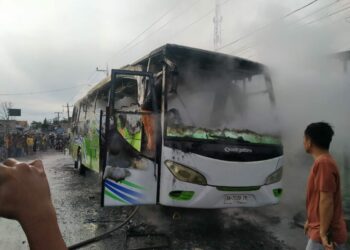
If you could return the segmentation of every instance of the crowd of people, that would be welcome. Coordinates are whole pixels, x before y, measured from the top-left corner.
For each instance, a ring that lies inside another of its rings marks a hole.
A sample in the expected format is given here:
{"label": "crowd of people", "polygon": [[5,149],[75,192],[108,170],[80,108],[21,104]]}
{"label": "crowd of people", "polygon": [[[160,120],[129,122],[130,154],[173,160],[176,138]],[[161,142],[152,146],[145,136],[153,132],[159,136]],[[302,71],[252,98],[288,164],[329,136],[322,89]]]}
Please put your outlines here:
{"label": "crowd of people", "polygon": [[0,139],[0,160],[2,160],[11,157],[15,157],[17,158],[33,154],[38,151],[46,151],[49,149],[54,149],[62,151],[68,143],[69,138],[64,135],[52,133],[18,133],[20,132],[6,135]]}

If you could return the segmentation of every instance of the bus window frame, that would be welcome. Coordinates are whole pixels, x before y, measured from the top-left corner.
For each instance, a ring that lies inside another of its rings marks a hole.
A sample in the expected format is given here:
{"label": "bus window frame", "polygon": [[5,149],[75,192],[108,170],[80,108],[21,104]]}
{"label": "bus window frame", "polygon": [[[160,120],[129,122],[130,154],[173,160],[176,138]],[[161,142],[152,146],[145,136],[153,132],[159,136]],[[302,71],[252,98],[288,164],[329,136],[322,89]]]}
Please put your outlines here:
{"label": "bus window frame", "polygon": [[77,125],[80,121],[80,116],[82,107],[82,103],[80,101],[79,106],[77,118]]}
{"label": "bus window frame", "polygon": [[[270,73],[265,67],[264,69],[259,72],[251,71],[256,73],[247,75],[240,80],[243,80],[243,85],[250,84],[246,82],[250,78],[254,75],[262,75],[264,78],[264,80],[266,88],[266,92],[270,101],[270,104],[275,108],[276,104],[274,89],[273,84]],[[163,87],[164,91],[162,97],[164,98],[163,103],[164,101],[164,116],[165,114],[164,121],[163,136],[164,140],[171,140],[175,138],[175,139],[178,137],[172,137],[167,135],[168,122],[166,118],[166,115],[168,111],[168,96],[171,91],[171,88],[169,88],[168,78],[166,77],[164,85],[166,85]],[[163,67],[165,67],[165,74],[166,76],[174,72],[173,68],[172,70],[168,65]],[[238,72],[244,73],[251,72],[249,71],[244,71],[238,68],[234,70]],[[186,139],[189,140],[191,139]]]}
{"label": "bus window frame", "polygon": [[[93,114],[95,114],[96,105],[96,101],[98,92],[94,92],[92,93],[86,97],[85,102],[84,101],[86,111],[84,111],[85,113],[85,120],[86,120],[88,113],[90,117]],[[92,101],[90,104],[90,100]]]}
{"label": "bus window frame", "polygon": [[77,111],[78,113],[76,105],[73,106],[72,121],[71,119],[72,124],[75,124],[76,123]]}
{"label": "bus window frame", "polygon": [[[116,113],[124,114],[139,115],[159,115],[159,111],[157,108],[156,102],[156,98],[154,84],[154,77],[153,73],[149,72],[141,71],[119,70],[113,69],[111,75],[111,86],[109,96],[109,101],[108,105],[110,109],[110,117],[114,117]],[[148,77],[149,81],[148,83],[151,90],[152,98],[153,102],[152,103],[152,111],[127,111],[119,110],[115,109],[115,92],[117,88],[117,81],[118,75],[125,76],[125,75],[130,76],[139,76]],[[141,156],[156,162],[158,161],[157,151],[156,149],[156,153],[155,157],[151,157],[151,158],[141,152],[140,152],[135,149],[135,152]]]}
{"label": "bus window frame", "polygon": [[[117,86],[117,75],[141,76],[148,77],[149,81],[148,83],[151,88],[151,92],[153,96],[154,94],[154,78],[153,73],[149,72],[141,71],[121,70],[113,69],[111,75],[111,88],[109,102],[109,107],[111,107],[113,111],[115,107],[115,101],[114,94]],[[155,106],[156,106],[154,102],[153,104],[153,109],[152,113],[157,113],[158,111]]]}
{"label": "bus window frame", "polygon": [[97,91],[94,93],[92,94],[95,94],[94,102],[94,106],[93,113],[96,114],[96,108],[98,96],[100,92],[101,91]]}

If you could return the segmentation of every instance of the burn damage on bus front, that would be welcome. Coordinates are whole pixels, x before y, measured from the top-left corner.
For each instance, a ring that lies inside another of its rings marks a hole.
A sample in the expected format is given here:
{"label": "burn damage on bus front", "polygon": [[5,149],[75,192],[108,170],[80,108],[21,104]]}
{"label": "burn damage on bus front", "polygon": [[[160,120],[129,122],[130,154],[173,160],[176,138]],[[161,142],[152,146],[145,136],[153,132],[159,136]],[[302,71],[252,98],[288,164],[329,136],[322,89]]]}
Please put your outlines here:
{"label": "burn damage on bus front", "polygon": [[132,65],[128,65],[121,70],[112,70],[109,95],[109,108],[106,114],[106,136],[101,139],[101,145],[105,145],[104,161],[101,161],[103,168],[103,194],[102,205],[113,206],[143,204],[159,204],[171,206],[206,208],[214,208],[244,206],[259,206],[278,203],[281,192],[281,183],[283,160],[283,153],[272,85],[268,70],[263,65],[227,55],[175,45],[165,45]]}
{"label": "burn damage on bus front", "polygon": [[278,121],[275,110],[275,102],[270,75],[264,67],[244,60],[223,60],[222,56],[217,56],[203,54],[191,55],[176,53],[170,53],[165,61],[170,71],[167,84],[165,127],[165,146],[188,153],[193,153],[221,160],[250,162],[269,159],[277,157],[283,154]]}

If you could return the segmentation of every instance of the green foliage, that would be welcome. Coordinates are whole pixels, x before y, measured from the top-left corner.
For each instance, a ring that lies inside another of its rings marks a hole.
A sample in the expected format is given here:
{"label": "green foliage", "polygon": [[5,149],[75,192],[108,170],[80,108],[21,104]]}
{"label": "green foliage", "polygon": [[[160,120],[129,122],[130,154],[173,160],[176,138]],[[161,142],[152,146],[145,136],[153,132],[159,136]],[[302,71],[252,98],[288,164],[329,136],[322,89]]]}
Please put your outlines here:
{"label": "green foliage", "polygon": [[46,118],[45,118],[41,126],[41,129],[45,131],[48,130],[49,126],[49,123]]}
{"label": "green foliage", "polygon": [[42,122],[32,121],[32,122],[30,126],[32,129],[40,129],[42,126]]}

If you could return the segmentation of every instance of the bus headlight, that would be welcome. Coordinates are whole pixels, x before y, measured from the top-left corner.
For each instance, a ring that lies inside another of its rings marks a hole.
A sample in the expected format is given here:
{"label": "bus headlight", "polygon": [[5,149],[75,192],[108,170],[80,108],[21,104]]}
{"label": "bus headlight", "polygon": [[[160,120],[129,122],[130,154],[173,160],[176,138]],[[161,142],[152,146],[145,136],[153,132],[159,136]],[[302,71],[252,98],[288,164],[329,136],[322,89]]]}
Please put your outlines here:
{"label": "bus headlight", "polygon": [[207,182],[205,177],[201,174],[194,170],[190,168],[172,161],[166,159],[165,164],[174,176],[181,181],[197,184],[202,185],[207,185]]}
{"label": "bus headlight", "polygon": [[283,167],[281,167],[278,169],[266,178],[266,180],[265,184],[267,185],[272,184],[278,182],[282,179],[283,169]]}

